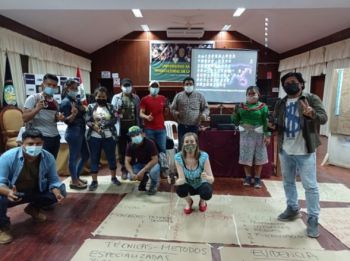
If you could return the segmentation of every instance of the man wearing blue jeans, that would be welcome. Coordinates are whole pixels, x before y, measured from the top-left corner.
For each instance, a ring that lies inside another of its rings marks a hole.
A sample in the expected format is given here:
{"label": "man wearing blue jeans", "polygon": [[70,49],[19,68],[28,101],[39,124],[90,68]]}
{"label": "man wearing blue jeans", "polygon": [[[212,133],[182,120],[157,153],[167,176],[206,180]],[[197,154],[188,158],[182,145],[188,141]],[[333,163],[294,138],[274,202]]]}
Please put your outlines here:
{"label": "man wearing blue jeans", "polygon": [[151,183],[148,192],[149,195],[154,195],[157,191],[157,189],[160,177],[160,166],[158,163],[158,152],[155,143],[151,140],[143,136],[142,130],[137,126],[133,126],[128,129],[128,134],[131,138],[131,142],[127,146],[126,151],[125,162],[125,166],[131,177],[131,179],[141,181],[139,187],[139,191],[146,191],[146,184],[149,178],[151,179]]}
{"label": "man wearing blue jeans", "polygon": [[33,220],[37,222],[42,222],[46,221],[46,217],[41,211],[42,208],[57,202],[61,202],[66,195],[65,185],[61,183],[57,174],[55,160],[52,154],[47,151],[42,149],[43,145],[43,135],[38,129],[28,129],[22,135],[22,146],[11,149],[4,153],[0,158],[0,244],[10,243],[13,239],[9,231],[10,225],[10,220],[7,214],[7,209],[20,204],[29,203],[24,210],[28,215],[32,216]]}
{"label": "man wearing blue jeans", "polygon": [[317,182],[316,163],[316,149],[320,144],[318,129],[319,125],[327,123],[327,116],[321,101],[319,97],[313,94],[303,92],[305,82],[300,73],[293,72],[285,75],[281,78],[283,88],[287,95],[276,103],[274,113],[274,123],[271,127],[275,128],[278,133],[278,141],[279,155],[284,188],[287,201],[287,209],[277,217],[279,221],[292,221],[300,216],[296,186],[296,176],[299,175],[305,191],[306,202],[308,215],[307,226],[307,236],[314,238],[319,237],[318,220],[320,211],[319,200],[319,191]]}
{"label": "man wearing blue jeans", "polygon": [[191,132],[198,134],[200,122],[206,120],[209,116],[209,109],[208,104],[203,95],[199,92],[195,90],[195,83],[194,79],[190,77],[186,77],[183,81],[184,92],[177,93],[174,99],[170,108],[172,113],[174,117],[178,123],[178,136],[179,144],[178,149],[181,150],[183,141],[182,142],[183,137],[186,133]]}

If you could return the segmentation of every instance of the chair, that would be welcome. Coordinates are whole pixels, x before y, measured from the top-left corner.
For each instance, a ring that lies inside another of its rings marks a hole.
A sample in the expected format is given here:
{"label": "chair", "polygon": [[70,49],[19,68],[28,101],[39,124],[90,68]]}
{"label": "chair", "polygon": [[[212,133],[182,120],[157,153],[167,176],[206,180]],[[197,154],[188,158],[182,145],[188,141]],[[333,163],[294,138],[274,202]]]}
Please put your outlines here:
{"label": "chair", "polygon": [[22,111],[18,108],[14,106],[5,106],[0,113],[0,125],[2,136],[2,141],[6,150],[18,146],[17,142],[16,141],[17,136],[21,128],[24,124],[22,117]]}
{"label": "chair", "polygon": [[178,141],[177,137],[175,140],[174,131],[174,127],[175,129],[176,135],[178,132],[178,123],[174,121],[165,121],[166,132],[168,137],[172,139],[174,142],[174,147],[177,151],[178,145]]}

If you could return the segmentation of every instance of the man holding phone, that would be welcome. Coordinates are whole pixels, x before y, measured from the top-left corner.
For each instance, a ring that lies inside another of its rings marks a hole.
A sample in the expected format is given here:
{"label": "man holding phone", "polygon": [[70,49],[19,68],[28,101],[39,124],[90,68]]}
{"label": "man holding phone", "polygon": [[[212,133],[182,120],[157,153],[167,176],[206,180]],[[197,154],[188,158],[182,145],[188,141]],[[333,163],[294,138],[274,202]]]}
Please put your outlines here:
{"label": "man holding phone", "polygon": [[23,211],[32,217],[35,222],[46,222],[46,217],[41,210],[42,208],[63,200],[66,195],[65,185],[61,183],[56,170],[55,160],[52,154],[42,148],[44,142],[42,133],[36,129],[28,129],[22,135],[22,146],[14,148],[5,152],[0,158],[0,244],[4,244],[12,242],[13,238],[9,231],[10,224],[10,220],[7,214],[7,209],[20,204],[29,203]]}

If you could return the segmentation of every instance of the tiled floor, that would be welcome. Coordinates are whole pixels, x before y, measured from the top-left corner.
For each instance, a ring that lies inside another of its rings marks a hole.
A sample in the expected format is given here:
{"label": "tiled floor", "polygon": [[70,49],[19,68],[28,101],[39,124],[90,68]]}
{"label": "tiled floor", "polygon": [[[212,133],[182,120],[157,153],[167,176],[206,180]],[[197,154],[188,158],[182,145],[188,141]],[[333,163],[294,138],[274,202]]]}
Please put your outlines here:
{"label": "tiled floor", "polygon": [[[123,196],[112,194],[70,194],[68,198],[60,205],[56,206],[53,210],[46,212],[48,216],[48,221],[43,224],[33,224],[29,217],[23,211],[24,205],[10,209],[9,214],[12,221],[12,232],[15,238],[14,242],[8,245],[4,245],[0,246],[0,260],[70,260],[82,244],[86,238],[94,238],[91,234],[97,227],[120,201]],[[226,178],[217,178],[214,187],[214,193],[219,194],[239,195],[269,197],[270,196],[265,187],[259,190],[258,189],[242,187],[241,180]],[[320,182],[327,182],[342,183],[350,188],[350,169],[346,169],[333,166],[318,166],[318,177]],[[326,249],[335,250],[347,249],[342,243],[324,229],[322,229],[322,233],[319,239],[320,244]],[[318,163],[322,161],[325,154],[326,147],[323,145],[318,151]],[[349,204],[333,203],[321,203],[321,207],[327,207],[344,206]],[[170,191],[170,186],[163,179],[160,190],[165,191]],[[218,252],[214,243],[213,260],[220,260]],[[107,174],[107,170],[103,170],[101,174]],[[272,177],[272,179],[280,180],[280,177]],[[327,143],[326,138],[323,138],[323,144]],[[304,201],[301,206],[305,206]],[[281,210],[285,207],[281,205]]]}

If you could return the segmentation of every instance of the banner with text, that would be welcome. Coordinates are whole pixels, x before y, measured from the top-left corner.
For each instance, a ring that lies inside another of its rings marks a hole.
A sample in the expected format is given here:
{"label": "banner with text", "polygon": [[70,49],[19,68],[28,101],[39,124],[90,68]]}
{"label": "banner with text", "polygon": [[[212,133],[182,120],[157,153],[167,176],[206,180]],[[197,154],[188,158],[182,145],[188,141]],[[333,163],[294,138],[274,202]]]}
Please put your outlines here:
{"label": "banner with text", "polygon": [[214,48],[215,41],[197,41],[193,42],[173,41],[150,41],[150,81],[156,80],[162,82],[181,82],[185,77],[190,76],[191,52],[192,48]]}

